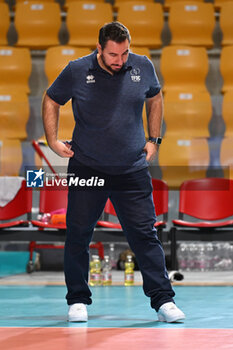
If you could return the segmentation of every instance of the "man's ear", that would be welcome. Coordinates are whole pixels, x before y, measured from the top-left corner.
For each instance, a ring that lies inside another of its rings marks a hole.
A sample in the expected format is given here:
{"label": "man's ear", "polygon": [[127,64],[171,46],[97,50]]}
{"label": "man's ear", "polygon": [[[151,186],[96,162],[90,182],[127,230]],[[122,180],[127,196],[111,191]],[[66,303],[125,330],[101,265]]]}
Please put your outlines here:
{"label": "man's ear", "polygon": [[101,55],[102,53],[102,49],[100,44],[98,42],[97,44],[97,49],[99,54]]}

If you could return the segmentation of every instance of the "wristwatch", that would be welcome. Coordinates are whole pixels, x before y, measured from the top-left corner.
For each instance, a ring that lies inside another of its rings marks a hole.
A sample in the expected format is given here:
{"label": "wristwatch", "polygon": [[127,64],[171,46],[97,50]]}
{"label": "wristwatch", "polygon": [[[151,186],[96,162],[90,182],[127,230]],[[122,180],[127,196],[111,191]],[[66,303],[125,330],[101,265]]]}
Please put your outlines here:
{"label": "wristwatch", "polygon": [[149,141],[147,142],[151,142],[151,143],[160,145],[162,142],[162,137],[158,137],[154,138],[153,137],[149,137]]}

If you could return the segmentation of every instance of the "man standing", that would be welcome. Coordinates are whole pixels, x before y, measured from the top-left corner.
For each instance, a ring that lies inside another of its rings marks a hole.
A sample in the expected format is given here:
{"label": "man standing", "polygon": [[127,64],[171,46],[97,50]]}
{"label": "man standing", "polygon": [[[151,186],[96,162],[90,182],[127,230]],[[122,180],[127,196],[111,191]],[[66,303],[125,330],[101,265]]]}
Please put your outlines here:
{"label": "man standing", "polygon": [[[100,29],[97,50],[91,54],[69,63],[49,88],[43,102],[43,123],[48,144],[53,151],[62,157],[69,157],[68,174],[72,173],[79,177],[90,178],[104,178],[105,185],[102,190],[69,188],[67,215],[67,236],[65,246],[64,266],[66,283],[68,291],[66,298],[69,306],[68,321],[87,321],[88,317],[86,306],[92,303],[90,290],[88,284],[89,258],[89,246],[95,226],[104,208],[107,198],[111,199],[130,246],[134,252],[143,278],[143,287],[145,294],[151,299],[151,307],[157,310],[159,321],[174,322],[185,318],[184,313],[176,307],[173,298],[175,294],[170,284],[165,265],[164,253],[154,227],[156,219],[152,195],[151,179],[147,164],[155,158],[161,140],[160,133],[163,111],[162,96],[159,83],[152,63],[147,57],[134,54],[129,52],[130,36],[128,29],[119,22],[113,22],[105,25]],[[73,114],[76,122],[72,140],[72,146],[57,139],[59,107],[67,102],[72,97]],[[146,143],[143,127],[142,110],[145,99],[147,106],[149,132],[150,138]]]}

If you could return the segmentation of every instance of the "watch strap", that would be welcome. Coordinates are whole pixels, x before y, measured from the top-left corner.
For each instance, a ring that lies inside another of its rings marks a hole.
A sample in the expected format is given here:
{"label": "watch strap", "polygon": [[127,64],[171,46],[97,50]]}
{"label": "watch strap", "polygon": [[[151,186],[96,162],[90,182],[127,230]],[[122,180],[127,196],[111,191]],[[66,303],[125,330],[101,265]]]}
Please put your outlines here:
{"label": "watch strap", "polygon": [[160,137],[152,138],[154,137],[149,137],[149,142],[160,145],[162,142],[162,138]]}

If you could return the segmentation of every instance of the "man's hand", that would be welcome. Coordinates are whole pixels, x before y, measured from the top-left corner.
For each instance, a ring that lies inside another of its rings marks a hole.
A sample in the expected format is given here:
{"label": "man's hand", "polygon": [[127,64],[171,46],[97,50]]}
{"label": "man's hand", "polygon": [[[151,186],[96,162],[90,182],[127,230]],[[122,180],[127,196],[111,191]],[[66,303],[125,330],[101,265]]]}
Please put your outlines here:
{"label": "man's hand", "polygon": [[147,154],[146,157],[146,161],[148,162],[152,162],[156,157],[156,156],[158,149],[158,145],[156,144],[150,143],[152,142],[147,142],[144,148],[144,152]]}
{"label": "man's hand", "polygon": [[74,154],[74,153],[71,149],[71,145],[67,142],[64,143],[58,140],[53,144],[51,146],[51,144],[49,145],[52,150],[58,155],[65,158],[71,158]]}

